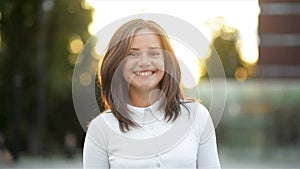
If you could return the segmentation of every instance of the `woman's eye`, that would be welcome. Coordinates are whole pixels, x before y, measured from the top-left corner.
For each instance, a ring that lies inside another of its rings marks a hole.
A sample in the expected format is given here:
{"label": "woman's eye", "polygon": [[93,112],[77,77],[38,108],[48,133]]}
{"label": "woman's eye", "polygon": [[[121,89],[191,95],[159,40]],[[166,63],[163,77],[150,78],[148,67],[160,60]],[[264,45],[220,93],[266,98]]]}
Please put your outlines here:
{"label": "woman's eye", "polygon": [[138,57],[139,56],[138,52],[130,52],[128,55],[128,56],[133,57]]}
{"label": "woman's eye", "polygon": [[153,57],[157,56],[160,56],[161,54],[161,52],[157,51],[151,51],[150,53],[149,51],[149,56],[155,56]]}

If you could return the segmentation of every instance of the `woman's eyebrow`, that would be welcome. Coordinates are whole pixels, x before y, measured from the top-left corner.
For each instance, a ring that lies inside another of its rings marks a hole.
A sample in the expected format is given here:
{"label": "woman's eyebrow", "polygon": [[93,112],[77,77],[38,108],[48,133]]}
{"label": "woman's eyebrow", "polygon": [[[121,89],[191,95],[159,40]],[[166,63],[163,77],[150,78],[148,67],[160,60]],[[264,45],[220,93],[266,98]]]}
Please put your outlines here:
{"label": "woman's eyebrow", "polygon": [[[155,49],[161,49],[158,47],[149,47],[148,49],[152,50]],[[134,50],[137,51],[142,49],[139,48],[130,48],[130,50]]]}
{"label": "woman's eyebrow", "polygon": [[136,51],[141,49],[137,48],[130,48],[130,50],[136,50]]}

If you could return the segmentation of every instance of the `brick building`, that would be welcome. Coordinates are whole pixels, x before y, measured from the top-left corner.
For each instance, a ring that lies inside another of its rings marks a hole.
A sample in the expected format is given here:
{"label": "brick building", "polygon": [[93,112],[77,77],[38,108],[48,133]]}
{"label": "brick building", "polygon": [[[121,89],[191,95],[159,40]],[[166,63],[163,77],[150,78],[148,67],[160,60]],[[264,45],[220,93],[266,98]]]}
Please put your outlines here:
{"label": "brick building", "polygon": [[296,78],[300,77],[300,0],[259,0],[259,3],[261,11],[259,18],[259,29],[258,27],[260,41],[259,50],[259,57],[257,75],[259,77],[280,77],[278,78],[287,77]]}

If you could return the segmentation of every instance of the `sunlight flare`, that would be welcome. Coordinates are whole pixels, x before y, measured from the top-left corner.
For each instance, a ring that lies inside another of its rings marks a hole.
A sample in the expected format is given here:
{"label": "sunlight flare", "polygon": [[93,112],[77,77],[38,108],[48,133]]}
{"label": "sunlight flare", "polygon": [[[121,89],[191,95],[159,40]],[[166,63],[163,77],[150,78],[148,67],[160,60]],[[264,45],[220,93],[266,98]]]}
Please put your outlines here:
{"label": "sunlight flare", "polygon": [[[172,15],[182,19],[192,24],[202,32],[207,39],[211,42],[213,38],[212,31],[207,26],[207,21],[213,18],[219,17],[221,16],[226,21],[226,25],[235,28],[239,31],[239,50],[242,60],[249,65],[255,65],[259,59],[258,50],[258,37],[257,33],[259,9],[258,0],[237,1],[235,0],[217,0],[211,1],[207,0],[201,1],[109,1],[87,0],[87,3],[94,8],[93,22],[89,27],[90,34],[96,34],[100,29],[113,22],[127,16],[144,13],[158,13]],[[174,45],[174,49],[179,58],[184,64],[188,65],[189,70],[192,74],[194,83],[185,84],[185,87],[192,87],[198,83],[201,76],[205,75],[205,71],[201,71],[201,61],[197,60],[198,57],[191,51],[179,43],[172,42]],[[208,46],[203,49],[205,56],[198,56],[201,58],[206,58],[209,48]],[[183,80],[183,83],[186,83],[187,80]]]}

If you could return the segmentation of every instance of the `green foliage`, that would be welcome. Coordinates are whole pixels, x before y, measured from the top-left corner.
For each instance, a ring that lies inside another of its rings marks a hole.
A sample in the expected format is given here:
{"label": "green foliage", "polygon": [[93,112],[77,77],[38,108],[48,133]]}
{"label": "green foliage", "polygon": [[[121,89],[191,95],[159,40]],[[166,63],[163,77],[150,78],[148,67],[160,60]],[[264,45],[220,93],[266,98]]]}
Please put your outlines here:
{"label": "green foliage", "polygon": [[48,30],[49,40],[49,59],[48,63],[49,71],[49,75],[47,80],[50,82],[56,82],[54,83],[50,83],[50,92],[60,97],[63,97],[62,93],[65,93],[65,89],[70,90],[71,84],[70,78],[72,73],[73,67],[69,62],[68,58],[70,54],[68,48],[70,41],[74,36],[78,36],[83,42],[87,41],[90,35],[87,29],[88,25],[92,20],[91,16],[93,12],[91,10],[83,9],[81,5],[83,0],[60,0],[55,2],[56,3],[49,17],[49,21],[50,21]]}
{"label": "green foliage", "polygon": [[[216,59],[220,59],[224,69],[226,78],[227,77],[235,77],[235,73],[238,67],[241,67],[242,65],[237,46],[237,42],[239,39],[238,29],[230,27],[229,26],[225,24],[225,22],[223,18],[217,18],[209,25],[212,29],[216,27],[218,28],[214,30],[213,31],[214,37],[212,42],[212,46],[215,50],[212,51],[211,54],[206,61],[207,61],[206,66],[207,68],[213,70],[213,67],[214,69],[216,63]],[[214,77],[217,77],[221,75],[215,74],[214,73]]]}
{"label": "green foliage", "polygon": [[[12,144],[12,129],[15,124],[13,117],[15,110],[14,108],[15,104],[14,97],[19,96],[20,106],[20,127],[19,131],[21,136],[21,148],[27,149],[27,143],[32,128],[36,127],[38,119],[37,106],[38,84],[40,80],[39,73],[39,55],[43,54],[45,58],[44,70],[43,75],[45,79],[45,85],[44,85],[46,101],[45,112],[46,121],[41,127],[45,127],[44,135],[49,136],[51,141],[61,145],[64,143],[60,140],[67,131],[74,131],[78,137],[83,137],[83,132],[78,122],[73,108],[71,88],[71,80],[73,68],[73,64],[69,62],[70,51],[69,44],[73,37],[77,37],[85,43],[91,35],[90,35],[87,29],[92,20],[92,15],[93,9],[88,9],[83,6],[85,0],[4,0],[0,2],[1,22],[0,71],[0,104],[1,108],[0,113],[1,120],[0,131],[4,131],[9,145]],[[16,84],[13,82],[16,76],[21,76],[21,93],[14,95]],[[42,39],[44,46],[40,44]],[[78,55],[78,53],[73,54],[71,55]]]}

